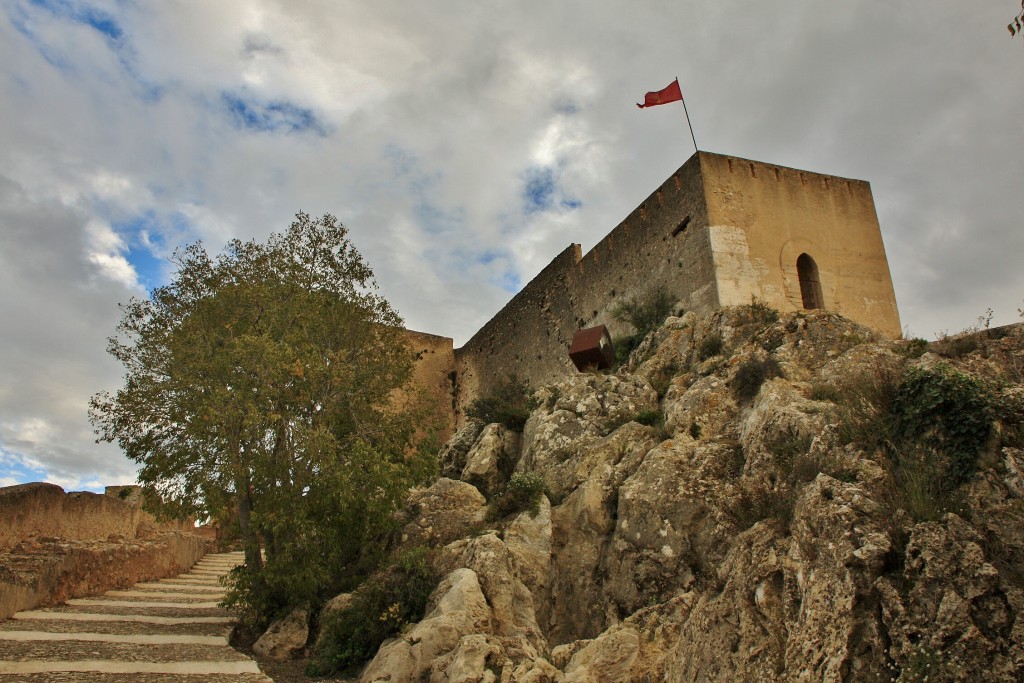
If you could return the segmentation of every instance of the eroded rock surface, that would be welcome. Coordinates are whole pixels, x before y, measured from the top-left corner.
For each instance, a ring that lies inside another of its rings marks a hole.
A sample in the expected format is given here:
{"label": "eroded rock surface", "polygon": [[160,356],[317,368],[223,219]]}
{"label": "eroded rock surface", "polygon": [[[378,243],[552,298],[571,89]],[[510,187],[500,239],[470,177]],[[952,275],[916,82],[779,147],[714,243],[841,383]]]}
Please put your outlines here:
{"label": "eroded rock surface", "polygon": [[[978,351],[959,357],[930,352],[916,358],[911,343],[887,340],[832,313],[815,312],[775,316],[762,308],[747,306],[721,311],[702,319],[690,314],[668,320],[645,340],[617,374],[582,373],[542,389],[520,440],[496,425],[462,429],[442,451],[446,478],[412,496],[405,531],[407,541],[441,546],[438,562],[444,578],[424,619],[380,649],[360,680],[457,682],[836,681],[917,680],[1018,682],[1024,669],[1024,453],[1023,329],[981,339]],[[998,398],[993,436],[979,454],[976,473],[952,493],[938,515],[921,514],[905,476],[897,487],[892,453],[849,428],[849,412],[883,396],[886,382],[913,367],[931,367],[945,363],[986,383]],[[528,510],[485,522],[485,499],[496,495],[512,470],[542,476],[546,492],[535,515]],[[746,395],[742,386],[756,363],[774,366]]]}

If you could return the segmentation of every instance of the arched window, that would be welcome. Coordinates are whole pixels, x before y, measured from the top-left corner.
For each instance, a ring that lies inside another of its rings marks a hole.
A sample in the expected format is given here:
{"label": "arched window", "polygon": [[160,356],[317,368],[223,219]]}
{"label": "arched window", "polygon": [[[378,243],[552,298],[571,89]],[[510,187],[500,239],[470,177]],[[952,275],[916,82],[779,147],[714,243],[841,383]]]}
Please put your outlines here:
{"label": "arched window", "polygon": [[819,278],[818,268],[812,257],[804,253],[797,258],[797,267],[803,305],[804,309],[818,309],[825,308]]}

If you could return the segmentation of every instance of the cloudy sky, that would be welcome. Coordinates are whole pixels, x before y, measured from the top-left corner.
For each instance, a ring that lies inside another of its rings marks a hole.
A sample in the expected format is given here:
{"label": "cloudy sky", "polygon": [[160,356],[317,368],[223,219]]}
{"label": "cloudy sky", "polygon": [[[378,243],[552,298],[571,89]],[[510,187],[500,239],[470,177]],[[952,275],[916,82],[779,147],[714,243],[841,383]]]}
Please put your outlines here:
{"label": "cloudy sky", "polygon": [[962,330],[992,307],[994,325],[1018,321],[1024,295],[1021,189],[1024,38],[1011,38],[1005,25],[1020,9],[1018,0],[879,0],[747,2],[732,0],[542,0],[421,0],[413,3],[378,0],[0,0],[0,485],[43,479],[76,489],[133,481],[135,468],[113,445],[96,445],[85,411],[90,394],[119,386],[122,370],[104,351],[120,315],[116,305],[167,281],[173,248],[200,239],[216,252],[231,237],[263,239],[301,211],[337,214],[374,267],[383,292],[415,329],[454,337],[459,345],[566,245],[578,241],[586,251],[689,157],[693,148],[678,104],[640,111],[633,103],[679,76],[701,149],[871,181],[904,324],[915,337]]}

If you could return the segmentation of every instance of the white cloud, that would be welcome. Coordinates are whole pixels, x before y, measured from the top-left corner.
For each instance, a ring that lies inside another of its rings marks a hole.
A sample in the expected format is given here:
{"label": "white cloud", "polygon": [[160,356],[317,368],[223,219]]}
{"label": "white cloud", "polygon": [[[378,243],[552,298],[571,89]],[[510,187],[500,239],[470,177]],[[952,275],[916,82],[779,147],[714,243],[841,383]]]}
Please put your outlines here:
{"label": "white cloud", "polygon": [[138,275],[126,257],[128,247],[122,238],[114,232],[110,226],[96,219],[92,219],[85,226],[86,251],[89,262],[96,266],[101,276],[105,277],[130,289],[139,289]]}
{"label": "white cloud", "polygon": [[[904,322],[918,335],[965,327],[991,305],[997,324],[1014,321],[1024,293],[1024,240],[1015,203],[1024,162],[1013,146],[1024,90],[1007,85],[1019,79],[1020,49],[1002,31],[1004,11],[951,0],[886,5],[856,0],[822,11],[816,2],[795,0],[782,7],[737,2],[524,2],[513,4],[424,2],[392,7],[389,3],[253,0],[130,3],[90,0],[57,6],[98,8],[114,23],[104,28],[25,0],[13,0],[0,11],[0,309],[6,332],[0,343],[0,413],[14,425],[42,419],[52,431],[31,446],[31,455],[62,481],[118,480],[135,470],[111,445],[94,445],[84,408],[92,392],[118,387],[122,371],[103,351],[119,315],[115,304],[141,292],[139,285],[175,247],[200,238],[214,251],[232,237],[259,239],[286,226],[296,211],[338,214],[376,270],[383,290],[413,327],[465,340],[512,295],[501,284],[527,280],[572,241],[590,248],[693,152],[682,111],[676,105],[638,112],[633,102],[679,76],[701,148],[871,180]],[[531,177],[538,202],[525,202]]]}

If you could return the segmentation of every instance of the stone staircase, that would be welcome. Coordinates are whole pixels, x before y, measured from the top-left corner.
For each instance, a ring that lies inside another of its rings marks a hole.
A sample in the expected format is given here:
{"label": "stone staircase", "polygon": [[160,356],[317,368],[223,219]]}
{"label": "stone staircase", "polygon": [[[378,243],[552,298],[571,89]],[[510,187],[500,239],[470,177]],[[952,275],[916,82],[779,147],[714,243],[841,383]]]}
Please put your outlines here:
{"label": "stone staircase", "polygon": [[128,590],[112,590],[97,598],[73,599],[61,606],[20,612],[0,624],[0,682],[51,683],[168,683],[204,681],[214,683],[268,683],[272,680],[262,673],[255,662],[227,645],[234,616],[216,605],[225,592],[218,579],[244,559],[240,552],[204,556],[188,573],[155,582],[140,583]]}

